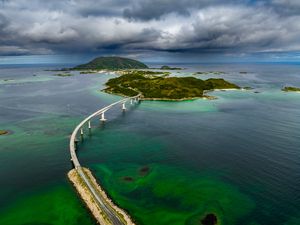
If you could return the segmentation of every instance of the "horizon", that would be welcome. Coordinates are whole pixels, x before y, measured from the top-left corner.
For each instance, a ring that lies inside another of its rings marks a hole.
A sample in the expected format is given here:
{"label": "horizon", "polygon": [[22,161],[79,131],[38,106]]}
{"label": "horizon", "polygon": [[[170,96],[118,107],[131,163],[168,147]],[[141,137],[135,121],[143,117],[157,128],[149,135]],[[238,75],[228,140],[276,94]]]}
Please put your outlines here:
{"label": "horizon", "polygon": [[119,56],[127,58],[130,58],[141,61],[147,64],[159,64],[163,63],[172,64],[220,64],[300,64],[300,61],[283,58],[258,58],[260,59],[254,57],[250,58],[232,58],[222,59],[222,56],[206,59],[199,57],[198,59],[194,57],[192,58],[186,58],[184,59],[176,57],[159,57],[155,58],[153,57],[143,58],[129,57],[122,55],[26,55],[24,56],[0,56],[0,66],[11,65],[69,65],[76,65],[89,62],[95,58],[99,57],[108,56]]}

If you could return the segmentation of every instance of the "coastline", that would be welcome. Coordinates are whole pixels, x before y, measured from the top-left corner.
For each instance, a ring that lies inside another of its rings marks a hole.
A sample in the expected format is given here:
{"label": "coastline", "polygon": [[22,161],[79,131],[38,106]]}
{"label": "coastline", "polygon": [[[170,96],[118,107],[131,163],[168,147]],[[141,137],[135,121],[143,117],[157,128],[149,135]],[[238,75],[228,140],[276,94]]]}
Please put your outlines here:
{"label": "coastline", "polygon": [[[113,223],[106,217],[104,213],[99,206],[95,201],[93,196],[77,172],[76,169],[73,169],[68,172],[68,177],[71,182],[75,188],[77,192],[81,198],[85,203],[87,207],[98,223],[102,225],[113,225]],[[124,210],[120,208],[116,205],[113,202],[107,195],[105,192],[97,182],[96,180],[89,169],[82,167],[83,172],[84,172],[90,181],[97,192],[110,208],[112,208],[123,222],[128,225],[135,225],[131,218]]]}
{"label": "coastline", "polygon": [[[201,97],[196,97],[184,98],[178,99],[162,98],[147,98],[141,97],[140,100],[145,101],[171,101],[175,102],[184,101],[188,101],[200,99],[210,100],[214,100],[218,99],[217,97],[213,96],[204,95]],[[117,93],[109,92],[104,90],[100,90],[103,91],[105,93],[106,93],[118,96],[125,97],[130,97],[132,96],[128,96]]]}
{"label": "coastline", "polygon": [[296,91],[286,90],[282,90],[282,92],[291,93],[300,93],[300,91]]}
{"label": "coastline", "polygon": [[175,102],[186,101],[197,100],[197,99],[214,100],[218,98],[214,96],[210,96],[204,95],[201,97],[197,97],[185,98],[177,99],[161,98],[143,98],[142,96],[141,100],[146,101],[171,101]]}
{"label": "coastline", "polygon": [[[215,100],[219,98],[215,96],[205,95],[204,95],[200,97],[190,97],[178,99],[162,98],[146,98],[142,96],[141,96],[140,100],[147,101],[171,101],[173,102],[188,101],[200,99],[211,100]],[[240,90],[242,89],[232,88],[230,89],[222,89],[204,90],[203,93],[205,94],[210,92],[219,91],[229,91],[236,90]],[[99,90],[105,93],[114,95],[124,97],[130,97],[132,96],[127,96],[122,94],[106,91],[105,89],[101,90]]]}

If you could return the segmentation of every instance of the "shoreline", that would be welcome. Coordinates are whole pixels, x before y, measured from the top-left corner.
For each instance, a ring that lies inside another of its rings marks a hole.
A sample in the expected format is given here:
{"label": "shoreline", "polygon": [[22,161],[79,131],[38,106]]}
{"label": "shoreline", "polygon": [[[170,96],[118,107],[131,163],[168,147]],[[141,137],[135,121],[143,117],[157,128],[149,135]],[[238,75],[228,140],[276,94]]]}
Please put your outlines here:
{"label": "shoreline", "polygon": [[300,91],[296,91],[286,90],[282,90],[282,92],[289,93],[300,93]]}
{"label": "shoreline", "polygon": [[[188,101],[200,99],[209,100],[215,100],[219,98],[215,96],[205,95],[207,93],[217,91],[229,91],[244,90],[242,89],[235,88],[231,88],[229,89],[222,89],[204,90],[203,93],[204,95],[200,97],[191,97],[178,99],[160,98],[147,98],[141,97],[140,100],[147,101],[171,101],[173,102]],[[103,90],[99,90],[105,93],[114,95],[124,97],[130,97],[132,96],[127,96],[119,93],[115,93],[107,91],[104,88]]]}
{"label": "shoreline", "polygon": [[[188,101],[200,99],[210,100],[214,100],[218,99],[217,97],[213,96],[204,95],[200,97],[195,97],[185,98],[177,99],[161,98],[147,98],[141,97],[140,100],[145,101],[171,101],[173,102]],[[110,92],[108,92],[104,90],[99,90],[105,93],[114,95],[124,97],[130,97],[132,96],[127,96],[122,94]]]}
{"label": "shoreline", "polygon": [[[77,169],[73,169],[68,172],[68,178],[71,182],[75,188],[80,197],[85,203],[90,212],[99,224],[104,225],[113,225],[113,223],[107,218],[105,214],[100,207],[95,201],[93,196],[89,190],[76,170]],[[118,216],[125,224],[130,225],[135,225],[129,214],[115,204],[107,195],[103,188],[99,185],[89,169],[81,167],[83,171],[86,175],[97,192],[110,208],[114,210]]]}
{"label": "shoreline", "polygon": [[186,98],[176,99],[160,98],[143,98],[142,96],[141,100],[146,101],[171,101],[175,102],[186,101],[196,100],[198,99],[213,100],[218,99],[218,98],[214,96],[210,96],[204,95],[201,97],[196,97]]}

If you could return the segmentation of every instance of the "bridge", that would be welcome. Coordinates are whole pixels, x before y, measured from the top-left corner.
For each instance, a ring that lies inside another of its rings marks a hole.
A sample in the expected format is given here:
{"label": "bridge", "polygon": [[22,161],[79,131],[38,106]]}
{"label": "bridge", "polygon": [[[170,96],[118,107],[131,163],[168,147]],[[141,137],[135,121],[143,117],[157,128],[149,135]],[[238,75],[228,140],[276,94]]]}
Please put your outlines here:
{"label": "bridge", "polygon": [[[76,145],[78,133],[80,133],[81,138],[83,138],[84,132],[84,126],[88,125],[89,132],[91,132],[91,120],[95,118],[99,118],[101,122],[106,122],[105,113],[112,108],[117,106],[121,106],[121,110],[126,111],[126,102],[130,102],[131,105],[138,103],[140,99],[140,94],[133,97],[126,98],[111,104],[95,112],[87,117],[79,123],[72,133],[70,139],[70,143],[69,147],[70,147],[71,160],[74,167],[78,175],[84,183],[91,195],[94,201],[102,211],[101,215],[109,220],[110,224],[117,225],[125,225],[129,224],[119,214],[120,212],[111,206],[112,202],[106,201],[104,197],[99,192],[95,187],[95,183],[93,183],[91,179],[84,170],[79,161],[76,152],[77,147]],[[102,215],[104,212],[105,216]]]}

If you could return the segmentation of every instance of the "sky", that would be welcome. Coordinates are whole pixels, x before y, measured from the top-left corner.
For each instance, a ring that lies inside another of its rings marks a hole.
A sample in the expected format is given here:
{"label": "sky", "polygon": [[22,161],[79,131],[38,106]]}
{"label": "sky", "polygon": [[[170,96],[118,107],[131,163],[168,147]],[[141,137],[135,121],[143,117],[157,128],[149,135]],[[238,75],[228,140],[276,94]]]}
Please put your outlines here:
{"label": "sky", "polygon": [[0,64],[16,61],[58,61],[68,61],[73,62],[78,61],[82,58],[89,58],[100,55],[117,55],[153,61],[165,60],[183,62],[188,60],[208,62],[212,61],[291,61],[300,62],[300,0],[176,0],[53,0],[49,1],[41,0],[0,0]]}

